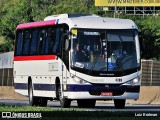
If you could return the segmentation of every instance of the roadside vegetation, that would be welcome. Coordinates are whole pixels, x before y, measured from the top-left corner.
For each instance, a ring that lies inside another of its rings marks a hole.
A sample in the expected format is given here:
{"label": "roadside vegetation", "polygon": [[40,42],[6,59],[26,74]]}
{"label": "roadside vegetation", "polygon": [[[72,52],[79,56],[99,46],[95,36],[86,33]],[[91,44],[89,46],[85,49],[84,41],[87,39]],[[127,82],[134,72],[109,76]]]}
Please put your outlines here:
{"label": "roadside vegetation", "polygon": [[0,105],[0,112],[20,112],[21,111],[22,112],[29,111],[27,112],[32,111],[33,112],[37,111],[41,112],[39,111],[53,111],[53,108],[51,107],[39,107],[25,106],[16,106],[18,105],[13,106],[3,105],[4,104]]}
{"label": "roadside vegetation", "polygon": [[78,108],[80,109],[75,108],[77,109],[71,108],[60,108],[54,107],[56,108],[52,107],[45,107],[31,106],[24,106],[14,105],[10,105],[0,104],[0,112],[5,112],[3,111],[8,112],[8,111],[11,112],[33,112],[37,111],[38,112],[46,112],[61,111],[83,111],[85,110]]}
{"label": "roadside vegetation", "polygon": [[[103,14],[99,14],[100,9],[94,6],[94,0],[41,0],[12,0],[12,2],[5,0],[0,0],[0,37],[0,53],[11,51],[15,50],[14,49],[15,29],[18,24],[24,23],[28,22],[41,21],[47,16],[55,14],[69,13],[69,14],[73,13],[94,14],[98,14],[101,16],[109,17],[113,17],[113,14],[109,14],[107,13]],[[122,18],[132,19],[138,26],[142,34],[142,38],[144,42],[145,49],[144,49],[142,54],[142,58],[147,59],[151,59],[160,60],[160,17],[158,14],[155,16],[147,15],[143,17],[144,16],[132,16],[126,15],[122,13],[121,15],[117,15],[117,17]]]}

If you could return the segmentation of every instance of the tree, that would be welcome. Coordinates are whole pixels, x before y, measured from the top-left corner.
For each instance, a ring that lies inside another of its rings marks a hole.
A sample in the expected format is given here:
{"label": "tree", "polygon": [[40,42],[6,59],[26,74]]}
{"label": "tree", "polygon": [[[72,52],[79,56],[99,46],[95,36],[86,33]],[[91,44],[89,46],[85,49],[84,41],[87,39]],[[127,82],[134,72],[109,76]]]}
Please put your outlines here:
{"label": "tree", "polygon": [[145,59],[160,59],[160,24],[159,22],[160,18],[158,17],[156,18],[152,16],[148,16],[148,17],[141,19],[136,19],[136,21],[142,34],[142,36],[144,44],[143,56],[141,56]]}
{"label": "tree", "polygon": [[93,0],[79,0],[81,1],[73,0],[67,0],[69,1],[63,0],[12,0],[12,2],[9,2],[5,0],[2,0],[0,12],[1,18],[1,24],[0,29],[1,27],[0,35],[9,37],[10,39],[14,39],[15,29],[18,24],[24,23],[28,22],[39,21],[43,20],[46,16],[54,14],[69,13],[94,13],[93,9],[93,5],[89,3],[93,3]]}
{"label": "tree", "polygon": [[[9,50],[13,50],[13,42],[15,38],[15,30],[17,25],[23,23],[31,22],[36,21],[43,21],[46,16],[65,13],[72,14],[72,13],[93,14],[98,14],[98,10],[97,9],[94,5],[94,0],[12,0],[12,2],[10,2],[6,0],[0,0],[0,30],[0,36],[2,36],[3,40],[1,41],[3,41],[0,45],[2,49],[4,50],[0,49],[0,52],[9,51]],[[138,26],[142,34],[145,47],[142,57],[146,59],[160,59],[160,29],[160,21],[159,23],[160,17],[156,17],[150,16],[144,18],[142,17],[121,15],[120,17],[125,19],[128,18],[134,20]],[[107,16],[111,17],[114,15],[110,14],[105,14],[102,16]]]}

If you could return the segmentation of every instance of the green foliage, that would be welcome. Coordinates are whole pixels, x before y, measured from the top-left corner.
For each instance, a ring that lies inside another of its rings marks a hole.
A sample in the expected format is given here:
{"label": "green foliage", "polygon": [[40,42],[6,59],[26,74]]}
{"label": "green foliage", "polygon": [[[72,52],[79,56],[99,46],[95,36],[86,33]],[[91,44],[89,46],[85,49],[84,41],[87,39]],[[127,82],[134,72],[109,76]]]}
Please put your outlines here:
{"label": "green foliage", "polygon": [[160,25],[158,21],[160,20],[160,19],[158,16],[157,18],[153,17],[149,16],[151,17],[147,17],[147,19],[144,19],[140,21],[137,21],[140,23],[138,23],[140,30],[141,30],[144,43],[143,57],[146,59],[160,59]]}
{"label": "green foliage", "polygon": [[[0,3],[0,8],[1,6],[0,13],[0,36],[2,36],[7,39],[6,40],[4,44],[0,43],[2,46],[3,44],[3,48],[0,49],[0,52],[6,52],[9,50],[13,50],[13,43],[15,36],[15,29],[18,24],[29,22],[38,21],[42,21],[46,16],[55,14],[70,13],[95,13],[96,10],[94,4],[94,0],[79,0],[81,1],[73,0],[29,0],[11,0],[9,1],[5,0],[1,0]],[[10,48],[12,49],[5,48],[6,45],[7,47],[9,43],[11,47]]]}
{"label": "green foliage", "polygon": [[0,37],[0,52],[3,52],[1,53],[8,51],[12,51],[13,49],[13,40],[9,40],[9,39],[2,37]]}
{"label": "green foliage", "polygon": [[[10,1],[5,0],[1,0],[0,3],[0,32],[0,36],[3,36],[3,41],[0,45],[0,52],[6,52],[12,50],[13,50],[13,42],[15,38],[15,29],[18,24],[29,22],[37,21],[41,21],[47,16],[57,14],[67,13],[71,14],[72,13],[93,14],[98,14],[99,12],[95,6],[94,4],[95,0],[8,0]],[[158,15],[157,17],[151,16],[145,16],[144,18],[141,16],[128,16],[123,14],[116,15],[116,17],[124,18],[128,18],[131,19],[136,22],[142,34],[143,39],[145,47],[142,57],[146,59],[160,59],[160,21],[159,23],[160,18]],[[108,14],[103,14],[103,16],[113,17],[113,14],[110,14],[106,13]]]}
{"label": "green foliage", "polygon": [[134,17],[134,20],[138,26],[140,31],[142,34],[142,39],[144,47],[144,49],[142,53],[142,58],[149,59],[154,59],[159,60],[160,58],[160,23],[158,22],[160,19],[160,17],[146,16],[148,17],[140,17],[138,18]]}

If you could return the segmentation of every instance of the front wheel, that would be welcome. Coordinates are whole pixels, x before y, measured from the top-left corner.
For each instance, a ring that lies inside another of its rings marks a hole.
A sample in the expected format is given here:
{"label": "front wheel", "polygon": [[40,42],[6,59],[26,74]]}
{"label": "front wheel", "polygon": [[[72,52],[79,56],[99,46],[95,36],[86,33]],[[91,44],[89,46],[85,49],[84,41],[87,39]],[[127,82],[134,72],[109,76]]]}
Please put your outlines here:
{"label": "front wheel", "polygon": [[96,103],[96,100],[91,100],[93,99],[89,100],[91,99],[79,99],[81,100],[77,100],[78,107],[85,108],[94,108]]}
{"label": "front wheel", "polygon": [[58,88],[58,92],[59,96],[60,104],[62,108],[69,108],[71,103],[71,99],[70,101],[68,98],[64,98],[63,94],[62,93],[61,87],[59,85]]}
{"label": "front wheel", "polygon": [[123,109],[125,106],[125,101],[127,100],[123,99],[114,99],[114,102],[115,108],[119,109]]}

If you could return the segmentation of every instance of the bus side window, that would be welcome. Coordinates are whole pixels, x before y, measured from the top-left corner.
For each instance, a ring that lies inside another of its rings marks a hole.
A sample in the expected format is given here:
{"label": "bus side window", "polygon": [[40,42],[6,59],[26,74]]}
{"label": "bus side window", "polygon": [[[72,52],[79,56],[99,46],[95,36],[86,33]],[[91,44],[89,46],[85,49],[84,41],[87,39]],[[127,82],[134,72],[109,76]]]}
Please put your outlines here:
{"label": "bus side window", "polygon": [[31,37],[30,30],[26,30],[24,36],[23,49],[23,55],[29,55],[30,51],[30,43]]}
{"label": "bus side window", "polygon": [[51,42],[49,46],[49,53],[52,54],[53,54],[53,49],[55,42],[56,30],[55,28],[52,28],[52,30],[50,34],[51,34]]}
{"label": "bus side window", "polygon": [[36,54],[44,54],[45,40],[45,30],[43,29],[41,30],[40,30],[38,38],[38,47],[37,50],[38,48],[37,52],[39,52]]}
{"label": "bus side window", "polygon": [[32,55],[36,55],[36,54],[37,50],[36,52],[37,47],[38,33],[38,32],[35,28],[32,32],[31,46],[30,54]]}
{"label": "bus side window", "polygon": [[59,52],[60,52],[61,54],[62,50],[63,45],[62,47],[63,39],[63,30],[65,30],[61,28],[60,31],[60,36],[58,48],[59,48],[58,51]]}
{"label": "bus side window", "polygon": [[22,45],[23,39],[23,35],[22,31],[18,31],[17,33],[17,37],[16,42],[17,43],[16,46],[16,53],[14,54],[18,55],[16,56],[21,55],[22,51]]}
{"label": "bus side window", "polygon": [[46,30],[44,30],[46,29],[42,30],[42,45],[41,54],[44,54],[45,53],[45,49],[46,37]]}
{"label": "bus side window", "polygon": [[49,49],[50,51],[51,41],[52,37],[51,39],[52,35],[52,28],[48,28],[47,32],[46,33],[46,37],[45,50],[45,54],[49,54],[50,53]]}
{"label": "bus side window", "polygon": [[[59,44],[61,44],[60,39],[61,41],[61,33],[60,28],[57,28],[56,31],[55,43],[53,47],[53,53],[60,52],[61,50],[61,48]],[[58,51],[58,49],[59,49],[59,50]]]}

